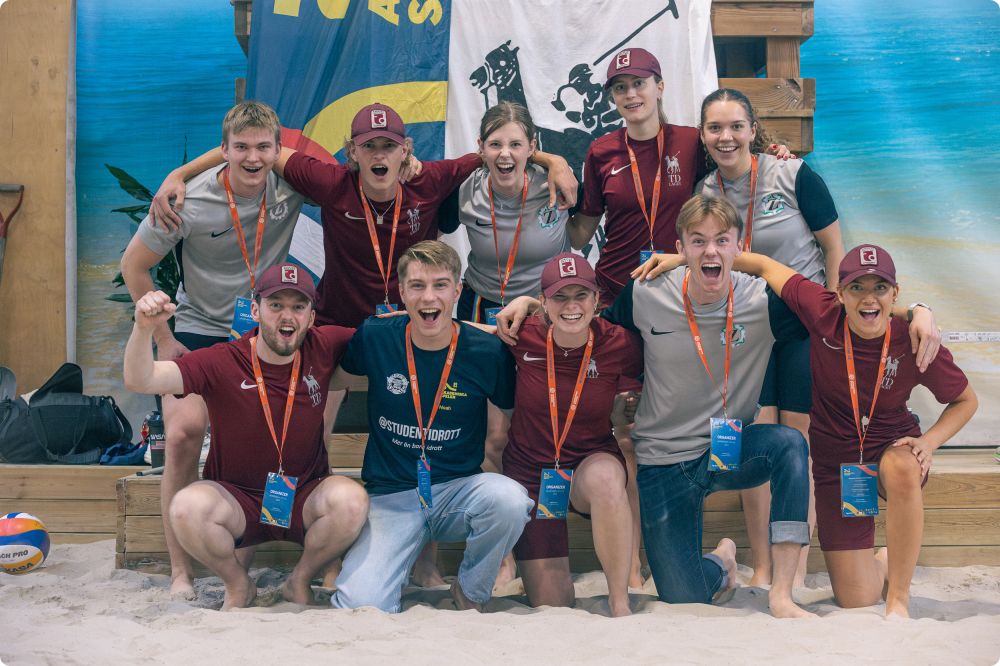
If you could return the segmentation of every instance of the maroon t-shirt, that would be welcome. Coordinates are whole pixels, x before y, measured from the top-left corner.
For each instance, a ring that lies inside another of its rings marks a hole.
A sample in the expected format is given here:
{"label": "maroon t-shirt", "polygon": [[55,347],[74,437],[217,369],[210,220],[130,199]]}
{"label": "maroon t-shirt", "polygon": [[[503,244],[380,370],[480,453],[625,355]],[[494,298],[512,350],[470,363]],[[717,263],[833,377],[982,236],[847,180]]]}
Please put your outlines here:
{"label": "maroon t-shirt", "polygon": [[[318,287],[317,323],[356,327],[375,312],[375,304],[384,302],[385,290],[382,275],[377,265],[358,187],[358,174],[345,165],[327,164],[298,152],[285,163],[284,177],[297,191],[321,207],[326,268]],[[478,156],[471,154],[457,159],[424,162],[421,174],[402,186],[403,198],[394,251],[390,262],[389,301],[401,305],[395,268],[399,257],[411,246],[420,241],[437,239],[438,233],[438,210],[442,201],[482,163]],[[385,222],[375,227],[384,268],[391,241],[393,205],[385,216]]]}
{"label": "maroon t-shirt", "polygon": [[[596,268],[598,283],[605,295],[615,297],[629,280],[629,273],[639,265],[639,252],[650,248],[650,231],[638,202],[623,128],[596,139],[589,148],[584,167],[584,193],[579,212],[596,218],[606,213],[605,227],[607,242],[601,252]],[[654,249],[670,253],[676,252],[676,220],[681,207],[691,196],[704,168],[704,160],[697,128],[665,125],[664,161],[661,172],[660,198],[653,230]],[[651,205],[658,158],[657,138],[642,141],[628,140],[635,153],[648,214],[652,213]]]}
{"label": "maroon t-shirt", "polygon": [[[810,332],[813,406],[810,415],[810,446],[815,463],[824,468],[837,468],[841,463],[857,462],[859,443],[848,383],[843,341],[843,324],[846,314],[834,293],[797,274],[785,284],[781,296]],[[912,353],[907,322],[892,317],[889,356],[875,411],[864,440],[864,461],[876,462],[886,447],[901,437],[921,435],[918,425],[906,406],[913,387],[919,384],[926,386],[940,403],[952,403],[969,385],[966,376],[955,364],[951,353],[943,346],[925,373],[919,373]],[[883,338],[863,339],[851,333],[858,385],[859,413],[868,416],[877,377]]]}
{"label": "maroon t-shirt", "polygon": [[[204,471],[204,479],[226,481],[252,494],[262,495],[268,473],[278,471],[278,453],[267,426],[255,381],[250,354],[250,334],[241,339],[188,353],[176,359],[183,379],[184,394],[200,394],[205,401],[212,426],[212,441]],[[353,329],[331,326],[310,328],[303,343],[300,375],[287,436],[283,450],[283,466],[286,474],[298,477],[299,485],[329,475],[329,465],[323,437],[323,413],[330,380],[353,334]],[[260,362],[276,434],[280,441],[292,364],[275,365]]]}
{"label": "maroon t-shirt", "polygon": [[[590,325],[595,337],[591,360],[575,417],[561,451],[560,466],[572,468],[588,455],[601,450],[621,458],[621,453],[613,434],[609,417],[618,388],[620,377],[636,378],[642,371],[643,352],[641,340],[636,334],[600,318],[595,318]],[[536,315],[526,320],[513,350],[517,368],[515,407],[509,433],[509,442],[503,453],[504,474],[516,479],[537,482],[540,468],[553,466],[555,453],[548,400],[546,353],[547,325]],[[581,346],[566,356],[554,345],[559,429],[563,428],[585,348]]]}

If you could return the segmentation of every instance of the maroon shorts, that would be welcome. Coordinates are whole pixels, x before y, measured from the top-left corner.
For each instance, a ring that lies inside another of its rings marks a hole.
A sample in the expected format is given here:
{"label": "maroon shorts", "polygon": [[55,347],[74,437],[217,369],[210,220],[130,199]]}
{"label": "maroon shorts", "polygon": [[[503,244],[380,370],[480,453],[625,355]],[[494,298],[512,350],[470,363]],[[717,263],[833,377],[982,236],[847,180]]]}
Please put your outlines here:
{"label": "maroon shorts", "polygon": [[[873,549],[875,541],[875,517],[843,517],[841,507],[840,468],[821,467],[814,461],[813,471],[815,484],[815,503],[816,507],[818,536],[822,551],[837,551]],[[879,496],[885,499],[884,491],[879,480]],[[880,463],[881,458],[891,447],[887,445],[878,458]],[[927,481],[926,473],[922,479],[921,486],[925,485]]]}
{"label": "maroon shorts", "polygon": [[310,495],[326,477],[321,477],[307,482],[296,489],[290,525],[287,529],[260,523],[263,494],[249,492],[224,481],[215,481],[234,497],[244,512],[246,527],[242,536],[236,540],[236,547],[241,548],[272,541],[290,541],[303,545],[305,533],[303,521],[303,506]]}
{"label": "maroon shorts", "polygon": [[[513,550],[514,557],[518,561],[568,557],[569,553],[567,520],[553,519],[536,519],[536,508],[532,508],[531,516]],[[537,508],[541,471],[538,468],[530,479],[528,474],[506,474],[523,485]],[[568,510],[589,520],[591,515],[580,512],[570,502]],[[620,456],[615,456],[626,472],[626,483],[627,477],[624,461]],[[598,451],[597,453],[606,453],[606,451]]]}

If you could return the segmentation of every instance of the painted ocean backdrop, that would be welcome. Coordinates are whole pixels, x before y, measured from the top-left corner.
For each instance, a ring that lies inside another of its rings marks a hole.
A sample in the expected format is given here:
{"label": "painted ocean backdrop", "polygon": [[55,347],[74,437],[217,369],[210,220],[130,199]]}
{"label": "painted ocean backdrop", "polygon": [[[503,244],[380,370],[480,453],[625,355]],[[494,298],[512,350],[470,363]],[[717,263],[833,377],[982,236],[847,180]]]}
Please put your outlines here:
{"label": "painted ocean backdrop", "polygon": [[[806,159],[827,181],[836,201],[848,246],[867,240],[886,246],[895,257],[905,300],[930,302],[944,330],[1000,330],[1000,186],[1000,152],[988,148],[1000,133],[1000,8],[993,0],[903,1],[824,0],[815,7],[815,35],[801,47],[801,76],[818,79],[814,152]],[[186,152],[192,157],[219,143],[221,118],[232,103],[234,79],[245,75],[246,60],[234,36],[232,6],[222,1],[77,0],[77,170],[79,257],[78,361],[86,370],[87,392],[118,395],[135,422],[152,402],[127,395],[121,386],[121,356],[131,324],[126,306],[106,300],[120,255],[135,226],[123,215],[110,210],[134,203],[103,166],[120,166],[153,191]],[[1000,344],[955,344],[951,348],[981,396],[980,412],[956,443],[1000,444]],[[913,403],[926,422],[938,413],[927,393],[919,393]]]}

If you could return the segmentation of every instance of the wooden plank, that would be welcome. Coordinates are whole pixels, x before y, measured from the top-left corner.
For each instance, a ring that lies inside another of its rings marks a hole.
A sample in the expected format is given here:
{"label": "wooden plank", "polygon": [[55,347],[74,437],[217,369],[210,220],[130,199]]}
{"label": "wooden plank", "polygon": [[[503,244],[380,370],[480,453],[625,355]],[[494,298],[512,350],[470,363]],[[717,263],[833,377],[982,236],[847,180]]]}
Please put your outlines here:
{"label": "wooden plank", "polygon": [[116,527],[116,503],[114,499],[98,500],[65,500],[19,499],[15,503],[9,500],[0,500],[0,514],[15,511],[23,511],[34,515],[42,520],[49,532],[103,533],[114,534]]}
{"label": "wooden plank", "polygon": [[58,532],[56,533],[50,533],[50,539],[52,544],[83,544],[114,539],[115,533],[86,533],[64,532]]}
{"label": "wooden plank", "polygon": [[8,499],[115,499],[117,479],[147,468],[132,466],[19,465],[0,464],[0,501]]}
{"label": "wooden plank", "polygon": [[249,43],[251,29],[252,11],[252,0],[230,0],[234,10],[234,33],[239,44],[245,55],[248,55]]}
{"label": "wooden plank", "polygon": [[[783,36],[808,37],[812,35],[811,3],[771,3],[743,2],[725,3],[713,2],[711,10],[711,20],[713,36],[717,37],[736,36],[751,36],[766,37]],[[810,11],[808,16],[805,8],[808,4]]]}
{"label": "wooden plank", "polygon": [[791,78],[719,78],[720,87],[737,89],[747,95],[759,116],[763,118],[772,117],[813,117],[816,105],[815,79]]}
{"label": "wooden plank", "polygon": [[329,465],[333,468],[360,468],[363,463],[364,452],[368,437],[367,433],[363,434],[334,434],[329,436],[326,441]]}
{"label": "wooden plank", "polygon": [[800,37],[767,37],[766,73],[768,77],[779,78],[795,78],[800,76],[800,59],[799,55]]}

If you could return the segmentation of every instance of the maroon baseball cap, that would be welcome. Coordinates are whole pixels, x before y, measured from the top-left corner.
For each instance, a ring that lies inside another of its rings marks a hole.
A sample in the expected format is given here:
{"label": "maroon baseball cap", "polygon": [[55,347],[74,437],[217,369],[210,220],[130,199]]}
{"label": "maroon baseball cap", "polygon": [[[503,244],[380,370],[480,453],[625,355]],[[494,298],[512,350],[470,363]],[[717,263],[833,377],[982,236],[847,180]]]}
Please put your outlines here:
{"label": "maroon baseball cap", "polygon": [[543,268],[541,279],[541,288],[546,298],[550,298],[562,288],[568,285],[579,285],[594,291],[598,291],[595,272],[587,260],[581,256],[567,252],[555,256]]}
{"label": "maroon baseball cap", "polygon": [[845,255],[839,266],[839,284],[846,285],[855,280],[866,275],[874,275],[884,279],[894,285],[897,285],[894,263],[888,252],[879,246],[868,244],[864,244],[851,249]]}
{"label": "maroon baseball cap", "polygon": [[609,88],[614,77],[624,74],[645,78],[653,75],[661,76],[660,64],[656,58],[647,50],[640,48],[627,48],[616,53],[609,64],[607,72],[607,79],[604,85],[605,89]]}
{"label": "maroon baseball cap", "polygon": [[291,263],[285,263],[269,267],[259,279],[256,284],[257,292],[261,298],[268,297],[279,291],[287,289],[294,290],[309,299],[312,304],[316,304],[316,291],[311,275],[299,265]]}
{"label": "maroon baseball cap", "polygon": [[390,107],[380,103],[376,103],[364,107],[354,117],[351,127],[351,139],[356,144],[363,143],[373,138],[380,137],[386,138],[402,145],[405,141],[406,133],[405,126],[399,114]]}

